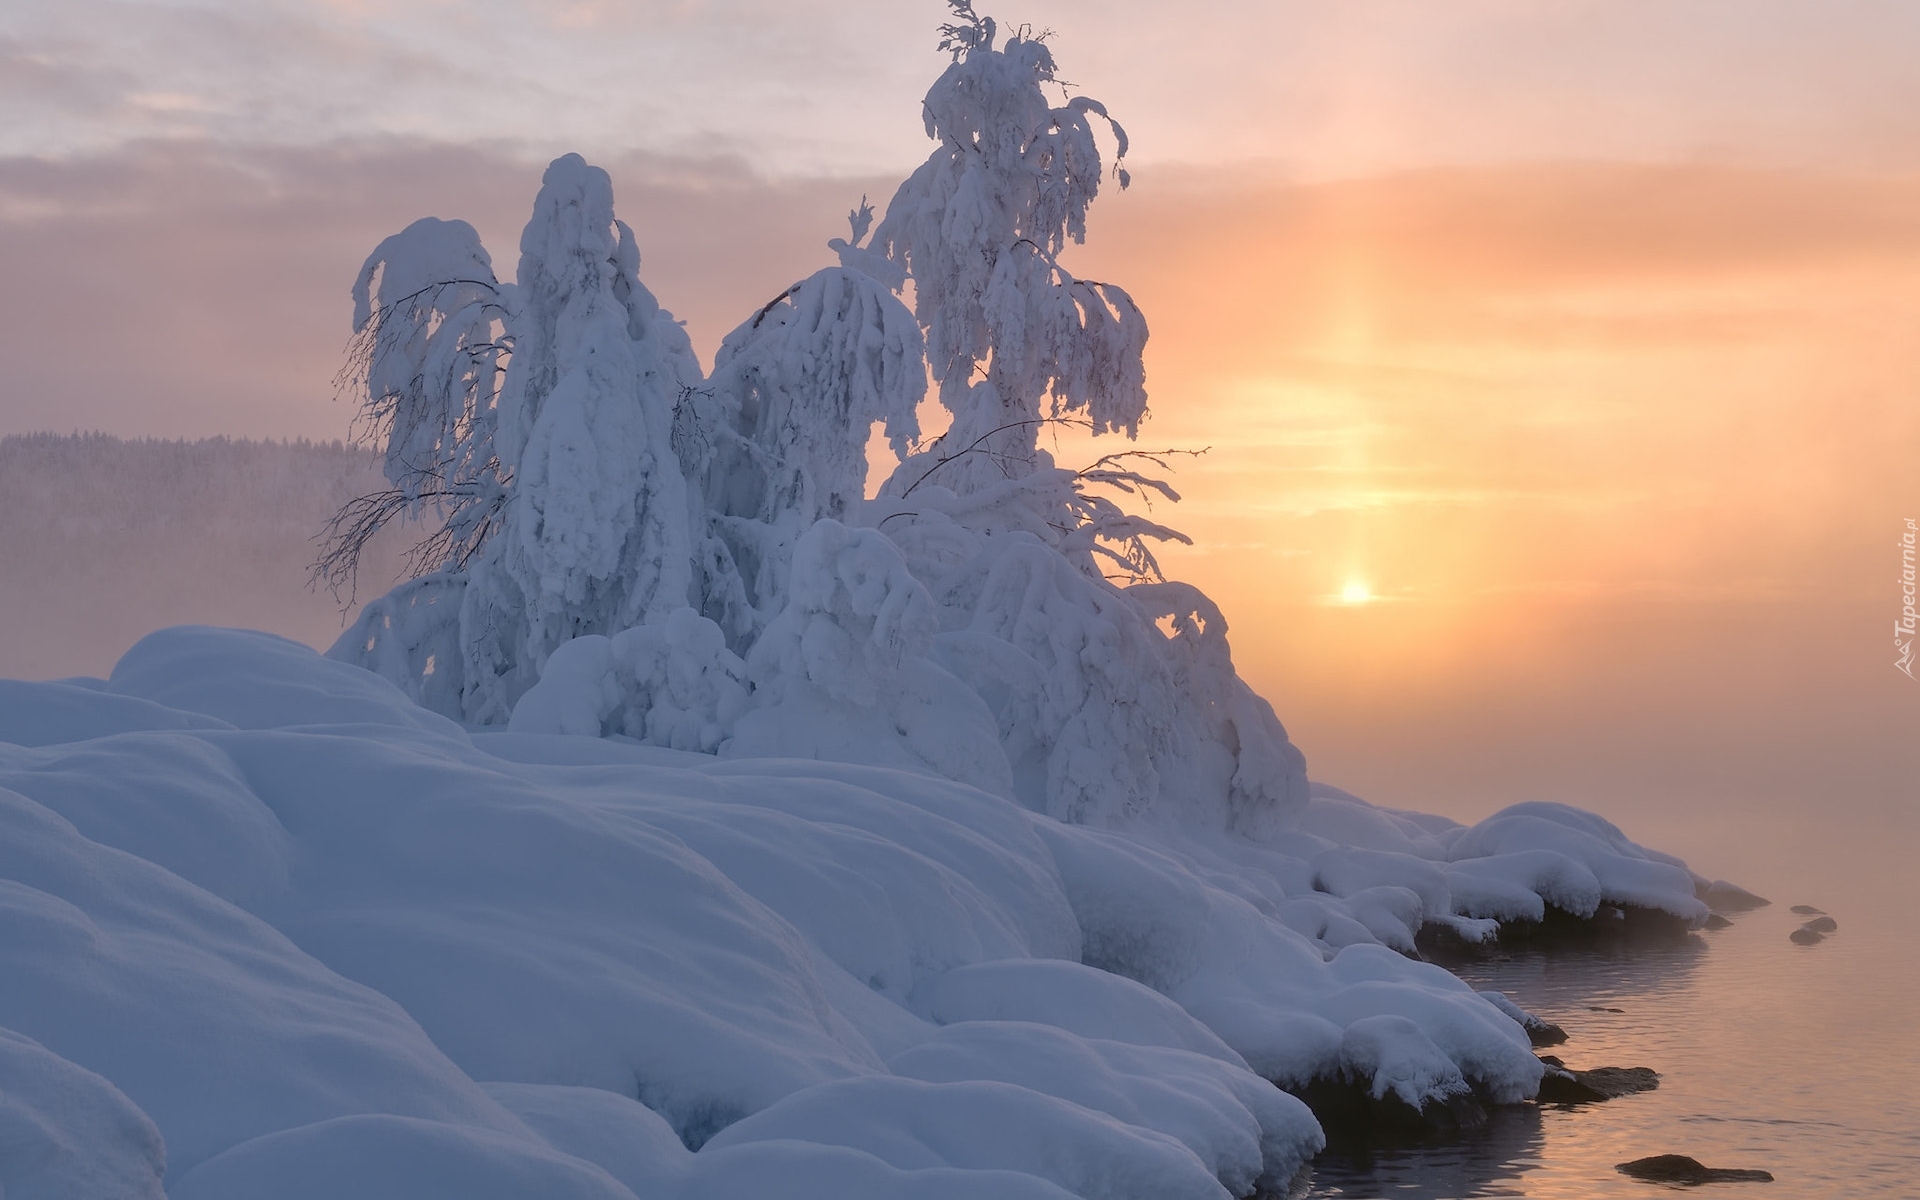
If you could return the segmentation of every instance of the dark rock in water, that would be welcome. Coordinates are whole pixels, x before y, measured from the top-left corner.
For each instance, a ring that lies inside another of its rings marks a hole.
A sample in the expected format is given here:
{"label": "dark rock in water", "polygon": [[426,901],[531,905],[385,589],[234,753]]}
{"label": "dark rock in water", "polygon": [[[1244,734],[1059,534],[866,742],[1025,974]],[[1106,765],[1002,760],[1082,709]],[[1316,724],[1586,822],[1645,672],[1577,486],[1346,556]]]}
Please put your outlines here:
{"label": "dark rock in water", "polygon": [[1309,1106],[1332,1142],[1390,1144],[1436,1138],[1447,1139],[1482,1126],[1489,1120],[1487,1107],[1471,1093],[1463,1093],[1416,1108],[1391,1093],[1375,1098],[1365,1080],[1317,1078],[1302,1088],[1287,1088]]}
{"label": "dark rock in water", "polygon": [[1812,915],[1821,914],[1822,910],[1809,905],[1800,904],[1791,906],[1790,911],[1796,914],[1803,915]]}
{"label": "dark rock in water", "polygon": [[1610,1098],[1580,1082],[1578,1074],[1564,1068],[1550,1068],[1542,1077],[1536,1096],[1536,1102],[1543,1104],[1575,1104],[1600,1102]]}
{"label": "dark rock in water", "polygon": [[1626,1010],[1616,1007],[1594,1006],[1588,1006],[1588,1010],[1594,1012],[1602,1012],[1618,1014],[1622,1014]]}
{"label": "dark rock in water", "polygon": [[1769,905],[1770,901],[1724,880],[1717,880],[1696,888],[1696,896],[1716,912],[1734,912],[1745,911]]}
{"label": "dark rock in water", "polygon": [[1731,927],[1734,922],[1717,912],[1712,912],[1708,917],[1703,927],[1708,930],[1716,930]]}
{"label": "dark rock in water", "polygon": [[1691,923],[1667,912],[1647,908],[1604,905],[1590,917],[1581,917],[1548,905],[1542,921],[1503,921],[1497,935],[1482,942],[1468,943],[1449,927],[1428,923],[1416,932],[1415,945],[1423,957],[1442,966],[1494,960],[1513,950],[1550,950],[1564,948],[1618,947],[1639,948],[1685,944],[1694,932]]}
{"label": "dark rock in water", "polygon": [[1564,1029],[1556,1024],[1535,1018],[1535,1022],[1524,1025],[1532,1047],[1542,1047],[1563,1044],[1568,1041],[1568,1036]]}
{"label": "dark rock in water", "polygon": [[1588,1086],[1611,1098],[1657,1089],[1659,1085],[1659,1074],[1652,1069],[1645,1067],[1602,1067],[1582,1072],[1574,1071],[1575,1076]]}
{"label": "dark rock in water", "polygon": [[1520,1025],[1527,1034],[1531,1045],[1536,1048],[1561,1044],[1569,1039],[1564,1029],[1512,1003],[1503,993],[1496,991],[1481,991],[1480,995],[1490,1001],[1506,1015]]}
{"label": "dark rock in water", "polygon": [[1557,1057],[1543,1056],[1541,1060],[1549,1065],[1542,1079],[1536,1099],[1541,1103],[1572,1104],[1599,1102],[1658,1088],[1658,1073],[1646,1067],[1603,1067],[1585,1071],[1566,1068]]}
{"label": "dark rock in water", "polygon": [[1789,936],[1792,942],[1802,945],[1811,945],[1816,944],[1824,940],[1824,934],[1808,928],[1802,927],[1791,932]]}
{"label": "dark rock in water", "polygon": [[1716,1182],[1772,1182],[1775,1178],[1765,1170],[1708,1168],[1691,1157],[1675,1154],[1663,1154],[1616,1165],[1616,1170],[1631,1177],[1645,1181],[1694,1185]]}
{"label": "dark rock in water", "polygon": [[1831,933],[1836,931],[1838,927],[1837,923],[1833,918],[1823,915],[1803,924],[1801,928],[1818,933]]}

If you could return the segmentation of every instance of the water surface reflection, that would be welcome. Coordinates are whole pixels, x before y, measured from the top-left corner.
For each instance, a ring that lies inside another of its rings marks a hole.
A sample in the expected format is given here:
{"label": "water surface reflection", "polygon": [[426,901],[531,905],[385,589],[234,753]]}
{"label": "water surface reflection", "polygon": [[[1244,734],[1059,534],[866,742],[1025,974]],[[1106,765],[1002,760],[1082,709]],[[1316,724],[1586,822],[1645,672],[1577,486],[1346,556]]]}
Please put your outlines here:
{"label": "water surface reflection", "polygon": [[[1920,1170],[1920,1116],[1911,1081],[1920,1073],[1920,1041],[1911,1034],[1920,971],[1896,912],[1843,913],[1839,933],[1816,947],[1795,946],[1786,937],[1803,919],[1780,905],[1735,917],[1733,926],[1673,944],[1516,951],[1506,957],[1453,966],[1476,989],[1496,989],[1566,1029],[1571,1040],[1552,1050],[1573,1067],[1649,1066],[1662,1075],[1659,1089],[1594,1105],[1525,1107],[1500,1113],[1486,1129],[1446,1144],[1376,1148],[1334,1146],[1318,1160],[1307,1196],[1432,1198],[1523,1196],[1541,1200],[1671,1196],[1672,1189],[1619,1176],[1613,1164],[1655,1153],[1684,1153],[1712,1166],[1760,1168],[1776,1174],[1776,1195],[1808,1200],[1826,1197],[1910,1197]],[[1715,1193],[1734,1195],[1759,1184],[1720,1184]]]}
{"label": "water surface reflection", "polygon": [[1386,1147],[1338,1139],[1316,1160],[1309,1196],[1409,1200],[1448,1200],[1455,1197],[1520,1196],[1516,1180],[1539,1163],[1543,1140],[1542,1110],[1531,1105],[1497,1109],[1484,1127],[1421,1145]]}

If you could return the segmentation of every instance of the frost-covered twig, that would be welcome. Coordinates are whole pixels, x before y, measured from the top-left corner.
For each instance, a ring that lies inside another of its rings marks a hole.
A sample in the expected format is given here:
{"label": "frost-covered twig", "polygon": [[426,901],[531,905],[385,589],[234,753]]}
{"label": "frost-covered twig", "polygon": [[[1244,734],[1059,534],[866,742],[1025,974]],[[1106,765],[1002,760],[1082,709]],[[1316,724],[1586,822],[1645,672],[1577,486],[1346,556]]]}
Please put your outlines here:
{"label": "frost-covered twig", "polygon": [[[417,472],[410,486],[388,488],[351,500],[331,516],[315,539],[321,546],[309,573],[310,586],[324,586],[348,608],[356,601],[359,566],[369,544],[382,529],[394,521],[431,507],[443,515],[436,526],[406,553],[407,573],[413,578],[444,570],[462,571],[499,527],[511,479],[502,477],[497,484],[447,482],[431,469]],[[499,476],[498,462],[490,464],[490,472]]]}
{"label": "frost-covered twig", "polygon": [[1091,423],[1085,420],[1055,416],[1029,419],[1004,424],[981,434],[965,447],[955,453],[941,457],[902,492],[900,498],[904,499],[940,468],[969,454],[979,453],[992,457],[995,453],[983,445],[994,435],[1016,429],[1054,424],[1090,427]]}

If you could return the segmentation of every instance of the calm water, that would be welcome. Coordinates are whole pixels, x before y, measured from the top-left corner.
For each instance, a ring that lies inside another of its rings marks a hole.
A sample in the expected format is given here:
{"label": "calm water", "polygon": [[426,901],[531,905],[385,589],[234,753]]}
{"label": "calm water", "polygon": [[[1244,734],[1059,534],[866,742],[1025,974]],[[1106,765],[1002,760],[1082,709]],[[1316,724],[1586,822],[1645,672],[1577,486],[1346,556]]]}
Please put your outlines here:
{"label": "calm water", "polygon": [[[1658,1090],[1600,1104],[1500,1112],[1489,1127],[1457,1143],[1376,1153],[1368,1161],[1329,1153],[1318,1162],[1309,1196],[1367,1198],[1535,1197],[1672,1197],[1676,1188],[1634,1181],[1614,1171],[1613,1164],[1658,1153],[1688,1154],[1709,1166],[1769,1169],[1776,1183],[1710,1184],[1706,1196],[1748,1195],[1769,1200],[1920,1196],[1920,964],[1909,914],[1887,903],[1858,911],[1819,896],[1779,893],[1773,906],[1734,916],[1734,927],[1696,935],[1688,945],[1627,951],[1530,952],[1458,970],[1478,988],[1499,990],[1566,1029],[1571,1041],[1549,1050],[1575,1068],[1649,1065],[1662,1074]],[[1839,921],[1840,930],[1815,947],[1792,945],[1787,934],[1809,918],[1787,911],[1795,903],[1815,903]],[[1842,889],[1864,900],[1871,892],[1851,885]]]}

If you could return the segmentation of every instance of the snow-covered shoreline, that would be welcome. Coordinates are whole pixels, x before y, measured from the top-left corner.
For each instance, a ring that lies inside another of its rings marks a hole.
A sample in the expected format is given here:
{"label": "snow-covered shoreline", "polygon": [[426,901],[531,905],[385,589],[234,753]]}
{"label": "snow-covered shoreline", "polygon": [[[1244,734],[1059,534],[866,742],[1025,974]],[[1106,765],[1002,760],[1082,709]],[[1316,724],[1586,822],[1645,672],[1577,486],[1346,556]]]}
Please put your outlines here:
{"label": "snow-covered shoreline", "polygon": [[1504,1104],[1532,1095],[1542,1069],[1517,1021],[1442,969],[1405,956],[1422,923],[1487,934],[1497,920],[1633,904],[1703,921],[1695,876],[1590,815],[1552,805],[1523,805],[1469,828],[1316,789],[1295,826],[1261,841],[1149,822],[1109,830],[1063,823],[1001,797],[921,771],[790,759],[719,758],[608,739],[473,731],[422,710],[377,677],[267,635],[183,627],[143,640],[105,681],[0,684],[0,890],[2,1137],[36,1148],[0,1166],[0,1183],[131,1196],[490,1196],[967,1195],[1234,1196],[1292,1175],[1322,1142],[1310,1110],[1276,1086],[1342,1078],[1418,1107],[1465,1095]]}

